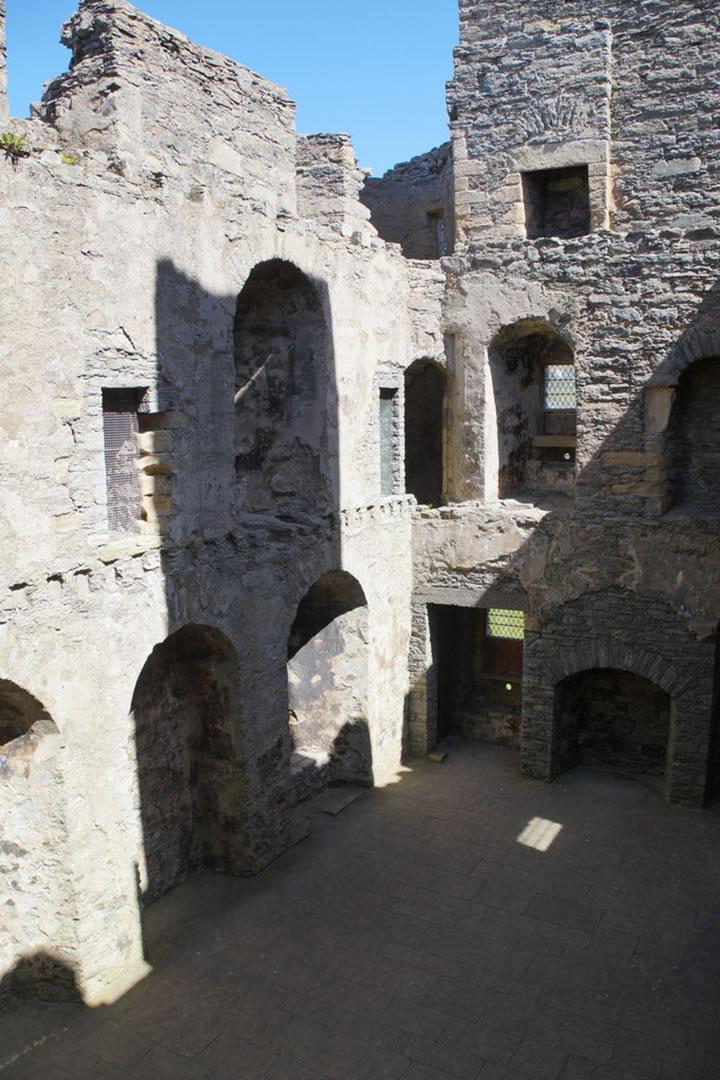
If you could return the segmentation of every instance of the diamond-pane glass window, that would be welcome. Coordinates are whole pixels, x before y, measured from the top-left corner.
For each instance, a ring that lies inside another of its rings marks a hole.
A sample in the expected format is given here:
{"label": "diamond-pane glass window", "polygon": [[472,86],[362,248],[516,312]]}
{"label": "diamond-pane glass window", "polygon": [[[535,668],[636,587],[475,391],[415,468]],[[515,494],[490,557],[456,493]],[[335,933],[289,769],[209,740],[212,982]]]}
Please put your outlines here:
{"label": "diamond-pane glass window", "polygon": [[563,364],[561,365],[546,365],[544,379],[544,410],[557,410],[576,409],[575,370],[573,364]]}
{"label": "diamond-pane glass window", "polygon": [[487,636],[490,637],[520,640],[524,639],[524,612],[520,610],[504,609],[487,609]]}
{"label": "diamond-pane glass window", "polygon": [[141,497],[137,464],[138,454],[138,440],[137,391],[131,390],[104,389],[103,394],[103,421],[108,527],[114,530],[124,530],[136,528],[141,516]]}

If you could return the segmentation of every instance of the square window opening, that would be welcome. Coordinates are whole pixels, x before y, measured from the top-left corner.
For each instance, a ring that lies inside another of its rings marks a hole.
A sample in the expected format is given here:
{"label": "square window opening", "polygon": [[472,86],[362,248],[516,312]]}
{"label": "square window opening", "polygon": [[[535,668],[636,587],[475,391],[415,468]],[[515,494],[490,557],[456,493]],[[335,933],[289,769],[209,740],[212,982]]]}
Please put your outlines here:
{"label": "square window opening", "polygon": [[570,238],[589,233],[591,220],[588,165],[580,165],[563,168],[542,170],[523,173],[522,180],[527,238],[551,237]]}

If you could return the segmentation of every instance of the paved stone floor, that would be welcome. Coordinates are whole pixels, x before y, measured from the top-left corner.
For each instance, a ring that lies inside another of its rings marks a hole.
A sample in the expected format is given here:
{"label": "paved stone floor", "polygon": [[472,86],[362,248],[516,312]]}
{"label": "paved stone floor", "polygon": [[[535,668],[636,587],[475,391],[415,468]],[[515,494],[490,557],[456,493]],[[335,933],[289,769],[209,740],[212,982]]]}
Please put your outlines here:
{"label": "paved stone floor", "polygon": [[213,1080],[449,1080],[720,1080],[720,807],[699,814],[666,807],[656,785],[577,768],[551,786],[520,780],[512,751],[457,743],[444,764],[418,761],[396,786],[366,793],[335,816],[314,812],[311,836],[250,882],[202,873],[147,910],[147,940],[153,973],[114,1006],[92,1010],[68,1004],[12,1008],[0,1020],[0,1061],[20,1056],[0,1070],[3,1080]]}

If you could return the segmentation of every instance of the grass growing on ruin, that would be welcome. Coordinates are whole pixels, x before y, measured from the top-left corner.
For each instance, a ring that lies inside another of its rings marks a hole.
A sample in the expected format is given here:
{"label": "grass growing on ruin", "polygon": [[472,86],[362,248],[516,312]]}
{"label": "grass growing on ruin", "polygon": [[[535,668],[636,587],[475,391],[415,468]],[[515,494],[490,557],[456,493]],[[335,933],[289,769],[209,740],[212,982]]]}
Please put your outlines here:
{"label": "grass growing on ruin", "polygon": [[20,158],[29,156],[29,151],[25,145],[26,135],[20,135],[12,133],[5,133],[0,136],[0,149],[4,152],[6,159],[9,159],[15,166]]}

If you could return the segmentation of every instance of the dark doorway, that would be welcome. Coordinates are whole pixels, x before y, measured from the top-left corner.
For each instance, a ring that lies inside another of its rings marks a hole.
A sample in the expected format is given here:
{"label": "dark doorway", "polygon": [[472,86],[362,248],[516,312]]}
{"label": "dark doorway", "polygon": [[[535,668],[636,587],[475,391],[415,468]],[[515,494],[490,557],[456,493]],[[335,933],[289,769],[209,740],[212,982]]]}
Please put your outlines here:
{"label": "dark doorway", "polygon": [[417,360],[405,371],[405,463],[406,491],[415,496],[419,504],[437,506],[441,504],[443,492],[443,427],[445,380],[444,372],[433,363],[425,360]]}
{"label": "dark doorway", "polygon": [[524,613],[513,609],[483,609],[436,605],[429,605],[433,655],[437,666],[437,695],[438,741],[454,730],[475,739],[519,748],[521,726]]}

